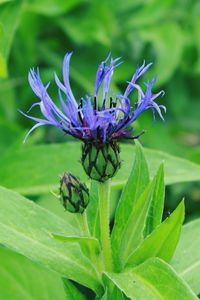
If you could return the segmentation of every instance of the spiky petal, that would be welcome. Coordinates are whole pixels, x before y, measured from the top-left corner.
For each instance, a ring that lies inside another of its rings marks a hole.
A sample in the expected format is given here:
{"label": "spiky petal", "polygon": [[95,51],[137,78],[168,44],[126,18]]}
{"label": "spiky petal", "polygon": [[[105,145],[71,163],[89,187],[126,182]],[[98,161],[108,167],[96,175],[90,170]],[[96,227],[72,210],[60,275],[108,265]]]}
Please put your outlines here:
{"label": "spiky petal", "polygon": [[[110,53],[105,60],[101,62],[97,70],[96,74],[94,90],[94,99],[88,96],[82,97],[80,103],[77,102],[72,92],[69,77],[69,66],[72,53],[67,53],[64,58],[63,65],[63,84],[55,73],[55,79],[58,89],[58,96],[60,103],[60,108],[55,104],[48,93],[49,83],[45,87],[40,78],[39,68],[38,70],[31,69],[28,76],[30,85],[35,94],[39,98],[39,102],[34,103],[28,112],[23,114],[27,117],[35,121],[36,123],[27,134],[25,140],[31,132],[38,127],[44,125],[52,125],[61,128],[64,132],[73,136],[85,142],[87,141],[92,142],[97,141],[103,144],[123,138],[137,138],[139,135],[133,135],[131,130],[128,127],[139,117],[141,113],[148,109],[152,109],[154,118],[156,111],[162,120],[164,120],[162,111],[166,112],[166,108],[162,105],[158,105],[155,101],[158,97],[164,95],[163,91],[153,94],[152,90],[156,80],[156,77],[146,83],[144,90],[138,83],[139,78],[148,71],[152,64],[145,65],[145,61],[141,67],[137,66],[136,70],[122,95],[116,95],[113,98],[110,94],[110,85],[114,71],[121,63],[120,58],[112,59]],[[39,106],[44,119],[36,118],[27,113],[35,106]],[[133,110],[130,99],[130,94],[135,91],[137,95],[137,101]],[[99,91],[102,86],[102,99],[99,99]]]}

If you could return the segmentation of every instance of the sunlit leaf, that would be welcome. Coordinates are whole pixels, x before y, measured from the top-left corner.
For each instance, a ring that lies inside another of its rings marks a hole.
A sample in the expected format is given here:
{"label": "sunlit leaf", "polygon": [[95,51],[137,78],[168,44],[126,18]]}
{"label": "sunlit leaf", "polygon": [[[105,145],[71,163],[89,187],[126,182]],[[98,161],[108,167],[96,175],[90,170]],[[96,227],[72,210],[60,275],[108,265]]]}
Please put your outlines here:
{"label": "sunlit leaf", "polygon": [[2,188],[0,190],[0,220],[1,224],[0,229],[0,243],[24,255],[33,260],[42,264],[68,278],[76,281],[94,290],[99,294],[102,290],[101,284],[99,281],[98,274],[89,260],[81,251],[77,243],[62,243],[53,239],[52,232],[62,235],[77,235],[76,230],[65,221],[34,203],[24,198],[15,192]]}
{"label": "sunlit leaf", "polygon": [[189,285],[196,294],[200,294],[200,257],[199,253],[200,245],[200,234],[199,236],[200,228],[200,220],[197,220],[190,222],[183,227],[181,237],[178,246],[171,264],[177,272]]}
{"label": "sunlit leaf", "polygon": [[[54,272],[41,267],[41,266],[32,262],[28,259],[20,255],[5,248],[0,247],[0,252],[0,276],[1,280],[0,291],[0,300],[20,300],[24,299],[35,300],[48,300],[54,298],[58,300],[66,300],[66,296],[67,297],[72,300],[71,296],[72,296],[70,292],[65,292],[61,277]],[[66,284],[69,288],[73,285],[67,281]],[[74,286],[74,293],[78,292]],[[81,298],[75,298],[78,299],[83,299]]]}
{"label": "sunlit leaf", "polygon": [[140,246],[130,255],[126,264],[126,267],[130,268],[143,262],[149,258],[154,257],[158,257],[168,262],[169,262],[173,255],[180,237],[181,229],[184,218],[184,203],[182,202],[173,213],[148,236],[146,238]]}
{"label": "sunlit leaf", "polygon": [[[79,143],[72,143],[70,142],[65,144],[53,144],[34,146],[23,145],[18,149],[14,148],[13,151],[10,151],[0,158],[0,162],[1,166],[0,171],[0,184],[8,188],[13,189],[24,194],[33,194],[37,195],[43,193],[48,193],[55,188],[58,189],[59,175],[63,174],[65,171],[69,171],[78,176],[84,181],[88,180],[79,161],[81,155],[80,151],[81,147]],[[150,176],[152,179],[161,162],[164,162],[165,174],[165,180],[166,184],[170,184],[179,182],[196,181],[200,180],[200,166],[191,162],[156,150],[144,149],[145,156],[148,162]],[[126,182],[131,170],[135,155],[135,147],[132,145],[121,145],[121,158],[123,162],[121,169],[113,179],[113,187],[119,188],[123,187]]]}
{"label": "sunlit leaf", "polygon": [[198,299],[195,295],[187,285],[175,272],[170,266],[161,260],[157,258],[152,258],[135,268],[127,272],[123,273],[106,273],[106,276],[120,289],[124,292],[126,296],[131,298],[133,300],[142,300],[146,299],[161,300],[196,300]]}

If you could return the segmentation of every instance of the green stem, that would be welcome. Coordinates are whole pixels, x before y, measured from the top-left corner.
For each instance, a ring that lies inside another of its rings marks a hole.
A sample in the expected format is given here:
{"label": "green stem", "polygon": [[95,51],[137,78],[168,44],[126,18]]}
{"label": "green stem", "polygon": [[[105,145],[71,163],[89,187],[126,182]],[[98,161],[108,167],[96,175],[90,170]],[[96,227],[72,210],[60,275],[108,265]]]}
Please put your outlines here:
{"label": "green stem", "polygon": [[100,183],[98,184],[99,204],[100,227],[101,231],[101,243],[103,255],[105,270],[108,271],[112,271],[112,255],[111,251],[110,232],[109,222],[110,210],[110,180],[108,180],[104,183]]}
{"label": "green stem", "polygon": [[78,220],[80,225],[81,231],[82,231],[84,236],[89,237],[90,237],[90,233],[88,225],[87,216],[86,211],[85,211],[81,214],[77,214]]}
{"label": "green stem", "polygon": [[[83,234],[83,236],[88,237],[92,237],[89,229],[87,217],[86,211],[84,211],[83,214],[77,214],[77,216],[80,228]],[[94,252],[94,250],[89,244],[88,247],[86,247],[87,250],[94,265],[96,266],[97,272],[100,272],[102,269],[101,263],[99,257],[98,258]]]}

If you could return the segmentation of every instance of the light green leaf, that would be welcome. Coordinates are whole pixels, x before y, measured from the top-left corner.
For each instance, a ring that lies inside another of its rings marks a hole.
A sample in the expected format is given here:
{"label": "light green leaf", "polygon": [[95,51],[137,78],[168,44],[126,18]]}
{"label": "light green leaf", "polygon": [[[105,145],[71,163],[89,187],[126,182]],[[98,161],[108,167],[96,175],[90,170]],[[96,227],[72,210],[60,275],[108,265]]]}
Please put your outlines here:
{"label": "light green leaf", "polygon": [[100,248],[99,241],[96,239],[91,237],[69,236],[65,236],[61,235],[53,234],[53,237],[57,240],[68,243],[77,243],[85,247],[86,246],[90,246],[94,249],[96,253],[100,253]]}
{"label": "light green leaf", "polygon": [[[36,264],[32,262],[26,258],[20,255],[5,248],[0,247],[0,276],[1,280],[0,289],[0,300],[50,300],[48,299],[66,300],[66,296],[70,297],[70,293],[65,293],[64,287],[60,276],[59,275]],[[66,285],[70,285],[69,281],[67,281]]]}
{"label": "light green leaf", "polygon": [[[149,31],[151,30],[151,26],[154,25],[156,26],[161,20],[167,16],[170,12],[171,7],[174,0],[170,0],[161,2],[158,0],[152,0],[141,4],[141,2],[145,2],[144,1],[140,1],[136,0],[137,1],[130,1],[129,7],[131,5],[134,9],[134,5],[138,5],[137,10],[136,8],[135,13],[131,19],[131,17],[127,18],[126,25],[129,29],[132,28],[138,28],[140,29],[148,27]],[[125,8],[127,5],[126,3]]]}
{"label": "light green leaf", "polygon": [[106,276],[120,289],[124,292],[126,296],[131,298],[133,300],[142,300],[146,299],[157,300],[196,300],[198,299],[192,291],[187,285],[176,273],[170,266],[161,260],[157,258],[152,258],[135,268],[127,272],[121,273],[106,273]]}
{"label": "light green leaf", "polygon": [[0,2],[0,77],[6,77],[7,75],[7,60],[12,42],[14,34],[18,25],[20,17],[22,2],[19,0],[18,1],[14,1],[8,2],[1,4]]}
{"label": "light green leaf", "polygon": [[118,237],[115,241],[112,248],[115,252],[114,252],[117,257],[116,262],[115,262],[117,270],[124,266],[129,256],[139,245],[143,240],[143,234],[145,226],[147,213],[148,213],[149,206],[152,198],[153,188],[154,190],[155,181],[151,182],[147,187],[138,199],[136,199],[129,216],[125,223],[123,225],[123,229]]}
{"label": "light green leaf", "polygon": [[[159,75],[159,85],[167,81],[173,74],[180,63],[182,56],[183,47],[185,42],[184,39],[184,34],[181,27],[178,23],[174,22],[165,22],[159,26],[156,25],[151,27],[146,28],[144,27],[140,32],[141,37],[144,41],[148,43],[152,43],[152,47],[155,49],[157,61],[158,61],[157,68],[157,72]],[[173,52],[173,56],[168,55],[172,48],[174,44],[175,39],[177,43],[177,47],[175,47]],[[173,35],[170,33],[173,32]]]}
{"label": "light green leaf", "polygon": [[148,259],[152,257],[158,257],[168,262],[170,261],[173,255],[177,245],[180,235],[182,225],[184,218],[184,202],[181,202],[174,212],[148,236],[138,248],[130,255],[126,264],[126,267],[130,268],[143,262]]}
{"label": "light green leaf", "polygon": [[51,16],[56,16],[64,13],[72,9],[83,1],[79,0],[70,0],[66,1],[60,0],[45,0],[41,1],[37,0],[28,0],[26,4],[26,10],[30,10],[30,11],[39,13],[44,15]]}
{"label": "light green leaf", "polygon": [[53,214],[34,203],[24,198],[18,194],[4,188],[0,188],[0,243],[24,255],[33,260],[42,264],[68,278],[76,281],[94,290],[98,293],[102,293],[101,281],[100,283],[99,276],[90,261],[83,254],[80,249],[79,245],[62,243],[53,239],[52,232],[62,235],[77,235],[75,229],[66,222]]}
{"label": "light green leaf", "polygon": [[52,194],[52,192],[46,194],[42,194],[36,202],[38,204],[44,208],[50,211],[54,214],[55,214],[64,220],[69,224],[70,224],[70,227],[74,227],[76,229],[73,231],[77,232],[77,235],[81,235],[82,233],[82,231],[80,227],[80,223],[78,219],[76,214],[71,213],[67,211],[66,211],[61,202],[59,198],[58,200],[55,195]]}
{"label": "light green leaf", "polygon": [[174,268],[177,272],[190,286],[195,293],[198,294],[200,293],[200,251],[199,252],[200,246],[200,219],[192,221],[187,224],[183,226],[180,241],[172,261],[171,263]]}
{"label": "light green leaf", "polygon": [[[58,187],[58,176],[63,174],[67,170],[78,176],[84,181],[88,180],[79,161],[81,156],[80,149],[81,147],[79,142],[69,142],[64,144],[54,144],[31,146],[26,144],[16,149],[16,146],[11,152],[11,150],[0,158],[0,184],[8,188],[13,189],[21,193],[35,195],[48,192],[53,189]],[[165,176],[165,180],[166,184],[170,184],[180,182],[194,181],[200,180],[200,166],[187,160],[172,156],[163,152],[149,149],[144,149],[145,156],[148,163],[151,178],[152,179],[161,163],[164,162]],[[119,188],[124,186],[131,171],[134,160],[135,150],[134,145],[121,145],[121,158],[123,162],[121,169],[113,179],[112,183],[114,187]]]}
{"label": "light green leaf", "polygon": [[149,176],[147,163],[143,154],[142,148],[138,144],[136,148],[136,154],[134,164],[130,175],[127,183],[124,188],[117,208],[114,225],[112,233],[112,247],[114,258],[115,259],[117,258],[119,249],[119,245],[121,238],[124,234],[125,227],[129,218],[130,218],[135,203],[148,184],[149,182]]}
{"label": "light green leaf", "polygon": [[150,208],[149,210],[145,228],[145,235],[149,235],[161,222],[163,213],[164,205],[165,190],[164,179],[164,173],[163,164],[161,164],[161,165],[156,176],[156,179],[155,186],[151,203]]}

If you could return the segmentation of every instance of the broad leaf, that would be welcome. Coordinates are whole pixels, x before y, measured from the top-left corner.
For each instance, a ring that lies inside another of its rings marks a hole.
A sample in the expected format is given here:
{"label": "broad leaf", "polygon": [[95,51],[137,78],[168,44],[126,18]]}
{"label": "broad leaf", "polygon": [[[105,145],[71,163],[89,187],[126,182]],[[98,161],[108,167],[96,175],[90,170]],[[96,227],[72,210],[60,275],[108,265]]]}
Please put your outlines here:
{"label": "broad leaf", "polygon": [[[60,276],[54,272],[41,267],[41,266],[32,262],[28,259],[23,256],[9,250],[5,248],[0,247],[0,276],[1,280],[0,289],[0,300],[27,300],[50,300],[48,299],[66,300],[66,296],[70,299],[70,293],[65,293],[64,287]],[[65,284],[71,285],[68,280]]]}
{"label": "broad leaf", "polygon": [[164,205],[165,190],[164,179],[164,174],[163,165],[162,163],[158,171],[156,178],[155,186],[151,203],[150,208],[149,210],[145,228],[145,235],[149,235],[161,222],[163,213]]}
{"label": "broad leaf", "polygon": [[180,235],[182,225],[184,218],[184,202],[181,202],[175,211],[160,225],[151,233],[137,249],[137,250],[130,255],[125,266],[129,268],[139,264],[152,257],[158,257],[168,262],[170,261],[173,255],[177,245]]}
{"label": "broad leaf", "polygon": [[108,278],[120,289],[124,292],[126,296],[131,298],[133,300],[142,300],[146,299],[159,300],[196,300],[198,299],[192,291],[187,285],[176,273],[170,266],[161,260],[157,258],[152,258],[135,268],[127,272],[121,273],[106,273],[107,278]]}
{"label": "broad leaf", "polygon": [[68,244],[57,241],[52,237],[52,232],[62,235],[77,235],[76,230],[63,220],[32,202],[31,202],[16,193],[0,187],[0,243],[28,257],[33,260],[42,264],[54,270],[67,278],[74,280],[94,290],[98,293],[101,293],[102,289],[100,281],[97,273],[90,261],[82,253],[78,244],[74,243]]}
{"label": "broad leaf", "polygon": [[127,183],[124,188],[121,196],[119,202],[116,212],[113,230],[112,233],[112,247],[114,258],[117,257],[118,252],[119,248],[119,244],[124,233],[125,227],[129,218],[131,217],[133,207],[136,201],[141,194],[149,183],[149,176],[147,163],[143,154],[142,149],[138,144],[136,148],[136,154],[135,159],[132,170]]}
{"label": "broad leaf", "polygon": [[[88,179],[87,178],[79,161],[81,156],[80,151],[80,143],[70,142],[63,144],[53,144],[33,146],[24,145],[16,150],[16,147],[0,158],[0,184],[8,188],[13,189],[21,193],[35,195],[48,192],[54,188],[58,188],[58,176],[67,170],[79,176],[83,181]],[[164,161],[165,174],[165,180],[166,184],[170,184],[180,182],[200,180],[200,166],[189,161],[175,157],[159,151],[154,150],[144,149],[145,156],[148,162],[151,179],[155,175],[156,171],[160,165],[160,163]],[[124,186],[131,171],[134,159],[135,149],[134,145],[129,145],[121,145],[121,158],[123,162],[121,169],[113,179],[113,186],[119,188]]]}
{"label": "broad leaf", "polygon": [[6,77],[7,75],[7,60],[9,53],[14,34],[16,30],[18,24],[22,6],[22,1],[18,0],[20,1],[16,1],[8,2],[1,4],[0,2],[0,77]]}
{"label": "broad leaf", "polygon": [[[70,227],[74,227],[74,231],[77,232],[77,235],[82,235],[82,231],[80,227],[80,224],[77,214],[69,213],[71,212],[66,211],[61,202],[60,199],[58,199],[54,193],[50,192],[46,194],[42,194],[36,201],[37,204],[50,211],[58,216],[63,219],[69,224],[70,224]],[[57,192],[56,190],[55,193]]]}
{"label": "broad leaf", "polygon": [[182,231],[180,241],[172,261],[171,263],[178,273],[190,286],[196,294],[200,293],[200,251],[199,252],[200,246],[200,220],[196,220],[188,223],[189,224],[184,225]]}

